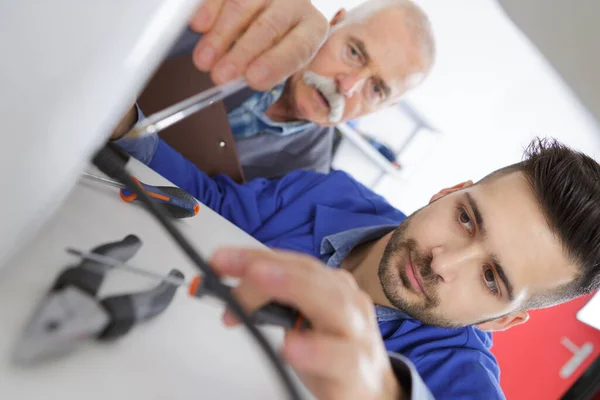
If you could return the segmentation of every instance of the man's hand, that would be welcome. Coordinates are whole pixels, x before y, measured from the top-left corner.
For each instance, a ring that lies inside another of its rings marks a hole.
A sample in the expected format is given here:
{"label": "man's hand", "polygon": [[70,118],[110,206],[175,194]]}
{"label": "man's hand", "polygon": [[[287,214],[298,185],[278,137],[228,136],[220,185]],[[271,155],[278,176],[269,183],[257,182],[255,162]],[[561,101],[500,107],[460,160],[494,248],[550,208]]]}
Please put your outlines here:
{"label": "man's hand", "polygon": [[[295,253],[254,250],[223,249],[216,252],[212,259],[212,264],[218,274],[240,278],[243,287],[256,293],[261,293],[261,300],[275,301],[294,306],[311,322],[312,326],[308,331],[287,331],[281,354],[296,371],[306,386],[320,399],[402,399],[402,393],[393,373],[376,321],[373,304],[367,294],[359,289],[353,277],[345,271],[329,269],[313,258]],[[247,309],[247,302],[241,298],[239,289],[236,295]]]}
{"label": "man's hand", "polygon": [[204,34],[194,50],[193,59],[197,67],[203,71],[211,71],[211,77],[215,83],[220,84],[243,75],[250,86],[257,90],[267,90],[281,82],[308,62],[316,53],[325,39],[328,29],[327,19],[307,0],[205,0],[190,21],[190,28]]}
{"label": "man's hand", "polygon": [[134,104],[126,113],[114,129],[111,134],[110,140],[115,140],[119,139],[129,132],[132,127],[137,123],[138,113]]}

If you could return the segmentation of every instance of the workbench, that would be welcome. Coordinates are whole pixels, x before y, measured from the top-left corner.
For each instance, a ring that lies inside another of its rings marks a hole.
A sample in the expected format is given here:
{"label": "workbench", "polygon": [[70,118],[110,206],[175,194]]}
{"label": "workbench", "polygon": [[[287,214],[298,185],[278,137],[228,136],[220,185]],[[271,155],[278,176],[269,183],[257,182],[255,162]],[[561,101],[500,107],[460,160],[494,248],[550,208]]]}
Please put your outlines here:
{"label": "workbench", "polygon": [[[221,323],[222,305],[215,300],[190,298],[184,289],[180,290],[166,311],[152,320],[136,326],[124,337],[113,343],[89,342],[65,357],[26,367],[14,365],[11,361],[12,351],[25,325],[61,270],[80,261],[64,251],[68,246],[87,251],[100,244],[121,239],[131,232],[140,237],[144,244],[129,264],[166,275],[171,268],[179,268],[189,280],[197,270],[142,205],[122,202],[117,189],[94,182],[80,180],[58,211],[38,233],[27,249],[13,258],[0,274],[0,399],[19,399],[101,400],[110,399],[284,399],[285,395],[281,385],[266,359],[244,328],[225,329]],[[208,256],[218,247],[224,245],[259,247],[263,246],[201,203],[200,213],[195,217],[177,221],[177,225],[203,255]],[[124,271],[110,270],[100,291],[99,296],[149,289],[157,284],[153,281]],[[131,173],[145,183],[157,185],[171,183],[132,158],[127,164]],[[282,342],[282,332],[276,328],[263,329],[274,344]],[[99,174],[93,167],[87,171]]]}

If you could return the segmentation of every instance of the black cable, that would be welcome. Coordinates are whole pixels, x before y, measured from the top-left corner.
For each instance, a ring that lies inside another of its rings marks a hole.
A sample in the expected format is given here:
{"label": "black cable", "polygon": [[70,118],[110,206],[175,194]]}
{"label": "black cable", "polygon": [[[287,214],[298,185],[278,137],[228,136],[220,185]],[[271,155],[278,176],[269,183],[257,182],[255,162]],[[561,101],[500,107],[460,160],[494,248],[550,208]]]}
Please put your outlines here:
{"label": "black cable", "polygon": [[125,168],[125,164],[111,148],[105,147],[93,157],[93,164],[108,176],[121,182],[137,195],[140,201],[147,207],[149,212],[158,220],[190,259],[194,262],[204,275],[205,283],[211,292],[223,300],[238,317],[261,347],[283,382],[289,395],[290,399],[298,400],[302,398],[297,387],[278,356],[263,335],[252,322],[249,316],[230,292],[228,287],[222,283],[216,274],[175,226],[162,209],[161,205],[150,198],[131,177]]}

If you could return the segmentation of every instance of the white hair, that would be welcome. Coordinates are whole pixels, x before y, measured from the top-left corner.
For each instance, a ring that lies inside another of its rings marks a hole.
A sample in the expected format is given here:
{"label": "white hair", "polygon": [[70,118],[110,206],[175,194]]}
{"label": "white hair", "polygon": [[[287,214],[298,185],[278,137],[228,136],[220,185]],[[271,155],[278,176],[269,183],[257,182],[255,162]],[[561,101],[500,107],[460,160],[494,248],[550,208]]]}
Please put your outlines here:
{"label": "white hair", "polygon": [[339,23],[337,27],[344,25],[364,22],[376,13],[383,10],[391,8],[398,8],[406,11],[405,23],[415,37],[417,44],[424,59],[425,67],[425,71],[418,73],[421,77],[417,80],[422,80],[433,64],[435,57],[435,42],[433,33],[429,19],[425,12],[416,4],[410,0],[367,0],[359,5],[347,11],[344,20]]}

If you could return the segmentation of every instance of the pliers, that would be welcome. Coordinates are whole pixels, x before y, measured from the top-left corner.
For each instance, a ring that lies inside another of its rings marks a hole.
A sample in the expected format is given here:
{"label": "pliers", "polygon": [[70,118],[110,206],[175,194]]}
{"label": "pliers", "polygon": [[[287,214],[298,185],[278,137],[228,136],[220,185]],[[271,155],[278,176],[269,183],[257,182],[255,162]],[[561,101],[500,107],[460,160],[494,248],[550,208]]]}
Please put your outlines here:
{"label": "pliers", "polygon": [[[82,343],[93,339],[102,341],[113,340],[123,336],[137,323],[151,319],[164,311],[171,302],[177,289],[176,285],[166,282],[162,282],[152,289],[145,291],[108,297],[101,300],[96,297],[105,275],[110,266],[90,260],[84,259],[79,264],[68,268],[61,273],[27,325],[14,353],[14,361],[20,364],[58,356],[72,351]],[[132,258],[143,244],[136,235],[128,235],[123,240],[101,245],[93,249],[92,253],[109,257],[125,262]],[[174,269],[168,274],[174,278],[185,278],[179,270]]]}

